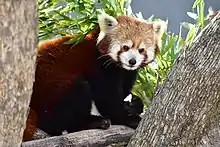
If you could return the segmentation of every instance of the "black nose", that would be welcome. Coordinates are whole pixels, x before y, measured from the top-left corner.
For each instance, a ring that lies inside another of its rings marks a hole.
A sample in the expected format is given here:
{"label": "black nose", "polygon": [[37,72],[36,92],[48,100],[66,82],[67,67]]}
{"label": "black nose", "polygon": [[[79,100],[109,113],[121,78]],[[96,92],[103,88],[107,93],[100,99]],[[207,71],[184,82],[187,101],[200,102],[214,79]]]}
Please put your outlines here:
{"label": "black nose", "polygon": [[133,58],[128,61],[130,65],[135,65],[136,64],[136,60]]}

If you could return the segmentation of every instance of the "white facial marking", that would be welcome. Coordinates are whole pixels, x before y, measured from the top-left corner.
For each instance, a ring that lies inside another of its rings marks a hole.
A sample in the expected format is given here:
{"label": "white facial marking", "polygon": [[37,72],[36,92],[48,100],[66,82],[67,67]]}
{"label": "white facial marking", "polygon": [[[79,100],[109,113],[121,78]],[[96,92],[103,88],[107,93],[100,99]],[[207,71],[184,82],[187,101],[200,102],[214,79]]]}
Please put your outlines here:
{"label": "white facial marking", "polygon": [[145,43],[142,42],[139,46],[139,50],[140,48],[144,48],[145,50],[146,46]]}
{"label": "white facial marking", "polygon": [[167,23],[164,21],[161,21],[157,22],[153,22],[153,27],[155,32],[156,38],[157,42],[156,40],[157,43],[156,43],[160,50],[161,48],[161,38],[167,27]]}
{"label": "white facial marking", "polygon": [[118,41],[112,41],[112,42],[109,48],[109,53],[108,53],[115,61],[119,60],[117,58],[117,55],[120,50],[121,46],[120,47],[120,42]]}
{"label": "white facial marking", "polygon": [[146,54],[147,52],[147,61],[146,59],[145,63],[148,63],[154,60],[155,56],[155,50],[151,47],[148,48]]}
{"label": "white facial marking", "polygon": [[153,26],[155,32],[159,32],[161,27],[161,23],[159,22],[155,22],[154,21]]}
{"label": "white facial marking", "polygon": [[125,45],[131,48],[133,43],[131,40],[128,40],[122,44]]}
{"label": "white facial marking", "polygon": [[[122,67],[128,70],[134,70],[138,68],[141,64],[144,58],[144,56],[138,53],[140,52],[136,49],[129,49],[129,50],[120,54],[120,58],[122,65]],[[129,61],[131,59],[134,58],[136,60],[136,64],[132,66],[130,66]]]}
{"label": "white facial marking", "polygon": [[96,44],[100,43],[101,40],[105,37],[105,33],[101,31],[99,34],[98,38],[97,39],[97,43]]}

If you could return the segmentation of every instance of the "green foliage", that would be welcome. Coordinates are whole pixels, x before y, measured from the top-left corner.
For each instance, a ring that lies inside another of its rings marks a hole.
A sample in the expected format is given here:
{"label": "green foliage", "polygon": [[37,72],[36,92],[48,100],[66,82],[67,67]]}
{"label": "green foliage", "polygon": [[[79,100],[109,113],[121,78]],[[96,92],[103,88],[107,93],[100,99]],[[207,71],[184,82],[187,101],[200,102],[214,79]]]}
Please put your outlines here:
{"label": "green foliage", "polygon": [[78,33],[83,34],[74,40],[70,41],[70,43],[77,41],[79,41],[95,27],[97,23],[97,15],[99,10],[104,11],[112,16],[116,16],[120,15],[125,14],[124,5],[127,0],[101,0],[103,1],[97,0],[38,0],[39,10],[39,38],[41,40],[45,40],[59,36],[65,36],[69,34]]}
{"label": "green foliage", "polygon": [[[65,36],[69,34],[80,33],[79,37],[65,43],[76,43],[83,39],[90,31],[96,27],[97,23],[97,15],[100,11],[104,11],[109,14],[113,16],[126,15],[130,15],[144,19],[141,13],[133,14],[130,6],[131,0],[38,0],[39,10],[39,22],[40,26],[39,30],[39,37],[40,41],[49,39],[60,36]],[[158,84],[160,84],[165,80],[168,73],[172,67],[174,63],[180,52],[184,46],[189,46],[192,42],[198,33],[200,31],[204,28],[206,24],[208,19],[204,15],[204,0],[196,0],[192,7],[192,12],[186,13],[195,20],[195,23],[183,22],[180,26],[180,30],[179,34],[174,34],[170,32],[166,31],[163,35],[162,40],[162,46],[161,53],[157,57],[156,64],[151,65],[144,68],[139,72],[137,80],[133,89],[133,93],[141,97],[145,103],[146,107],[150,105],[151,99],[153,96],[156,88]],[[188,29],[188,33],[185,41],[181,36],[182,29]],[[150,21],[162,21],[159,19],[152,16],[146,20]]]}
{"label": "green foliage", "polygon": [[204,11],[205,5],[204,0],[196,0],[193,5],[192,8],[192,12],[187,12],[188,16],[192,18],[195,22],[193,23],[185,22],[184,21],[181,25],[188,30],[189,30],[189,31],[185,40],[185,45],[188,46],[190,45],[197,35],[203,28],[204,30],[204,28],[209,21],[208,16],[209,15],[205,16],[205,12]]}

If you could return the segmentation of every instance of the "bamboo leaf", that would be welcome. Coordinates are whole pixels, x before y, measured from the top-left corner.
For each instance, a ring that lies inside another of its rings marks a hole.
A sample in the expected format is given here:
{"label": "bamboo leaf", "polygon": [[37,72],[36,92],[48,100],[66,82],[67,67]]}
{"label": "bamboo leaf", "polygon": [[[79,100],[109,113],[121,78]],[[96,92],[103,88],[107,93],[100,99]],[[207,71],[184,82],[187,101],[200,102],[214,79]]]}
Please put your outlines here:
{"label": "bamboo leaf", "polygon": [[196,0],[193,5],[192,8],[196,8],[196,6],[200,4],[202,0]]}

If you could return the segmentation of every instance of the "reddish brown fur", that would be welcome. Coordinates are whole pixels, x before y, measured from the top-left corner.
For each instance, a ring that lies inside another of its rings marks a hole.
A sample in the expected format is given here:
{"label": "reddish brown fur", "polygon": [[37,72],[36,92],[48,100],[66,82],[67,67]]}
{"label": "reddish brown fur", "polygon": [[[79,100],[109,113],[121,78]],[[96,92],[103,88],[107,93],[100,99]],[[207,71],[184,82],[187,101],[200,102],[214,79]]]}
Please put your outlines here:
{"label": "reddish brown fur", "polygon": [[[149,45],[155,44],[156,46],[156,43],[153,26],[152,24],[147,24],[143,22],[141,22],[135,19],[129,18],[131,17],[124,16],[121,16],[117,17],[117,18],[119,26],[117,28],[115,36],[117,36],[118,40],[124,41],[128,40],[132,40],[133,41],[135,46],[139,46],[138,45],[140,42],[144,42],[144,40],[149,40],[146,45],[148,46]],[[124,40],[125,39],[127,40]]]}
{"label": "reddish brown fur", "polygon": [[140,39],[135,39],[137,40],[134,40],[132,47],[133,48],[138,49],[139,45],[140,45],[141,41]]}
{"label": "reddish brown fur", "polygon": [[[36,72],[35,83],[33,87],[33,93],[31,99],[30,107],[32,108],[29,114],[23,140],[26,141],[31,139],[36,129],[36,124],[37,116],[34,110],[37,111],[43,104],[52,103],[50,102],[57,103],[53,100],[58,100],[58,98],[68,87],[77,75],[80,76],[80,75],[85,76],[95,72],[95,67],[90,66],[95,62],[96,44],[96,39],[99,32],[96,29],[95,31],[87,35],[87,37],[78,45],[71,49],[72,45],[64,44],[63,43],[75,37],[76,35],[59,38],[50,40],[43,43],[39,46],[37,60],[37,65]],[[86,63],[92,63],[89,65]]]}
{"label": "reddish brown fur", "polygon": [[30,109],[28,117],[26,122],[26,126],[23,136],[23,141],[27,141],[32,140],[32,138],[37,129],[36,127],[37,123],[37,114],[31,109]]}
{"label": "reddish brown fur", "polygon": [[[39,97],[42,99],[41,104],[44,100],[51,101],[47,98],[57,99],[53,97],[59,96],[68,86],[74,79],[76,75],[88,75],[94,71],[94,67],[90,67],[87,63],[91,63],[95,62],[94,60],[96,47],[95,40],[97,36],[97,33],[93,33],[88,35],[85,40],[76,46],[71,50],[72,45],[62,44],[75,36],[70,36],[51,40],[40,45],[39,48],[39,53],[37,58],[37,62],[36,79],[35,79],[39,86],[33,88],[38,89],[38,94],[33,93],[32,97],[32,101],[31,105],[35,108],[38,108]],[[48,54],[46,58],[42,58],[40,54],[44,54]],[[43,81],[43,84],[39,83],[38,81]],[[56,81],[57,78],[60,81]]]}

